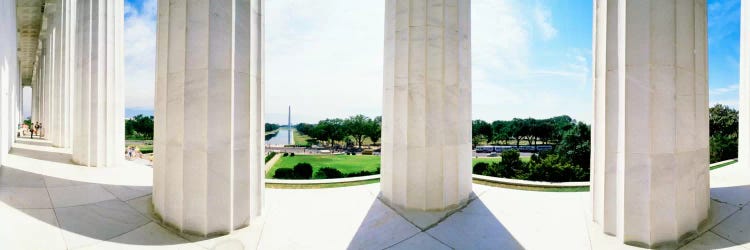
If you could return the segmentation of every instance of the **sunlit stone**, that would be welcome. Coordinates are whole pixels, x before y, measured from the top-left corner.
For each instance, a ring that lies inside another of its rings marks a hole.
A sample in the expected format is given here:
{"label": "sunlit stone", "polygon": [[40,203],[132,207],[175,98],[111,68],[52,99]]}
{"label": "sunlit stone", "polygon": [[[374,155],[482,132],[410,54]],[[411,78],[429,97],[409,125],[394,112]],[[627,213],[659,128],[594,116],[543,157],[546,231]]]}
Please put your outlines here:
{"label": "sunlit stone", "polygon": [[708,112],[706,5],[706,0],[666,1],[626,1],[600,0],[595,2],[594,93],[595,108],[592,144],[592,178],[593,219],[604,233],[617,236],[624,243],[651,247],[679,243],[696,233],[701,222],[707,219],[710,201],[709,197]]}
{"label": "sunlit stone", "polygon": [[253,218],[261,214],[264,188],[263,148],[264,130],[263,111],[263,6],[259,0],[214,0],[208,1],[159,1],[158,12],[157,74],[155,115],[154,207],[165,223],[185,232],[201,235],[222,234],[249,225]]}
{"label": "sunlit stone", "polygon": [[381,174],[381,198],[394,207],[407,210],[438,211],[455,207],[467,201],[471,192],[471,88],[470,1],[450,0],[437,2],[425,1],[404,1],[386,0],[383,120]]}

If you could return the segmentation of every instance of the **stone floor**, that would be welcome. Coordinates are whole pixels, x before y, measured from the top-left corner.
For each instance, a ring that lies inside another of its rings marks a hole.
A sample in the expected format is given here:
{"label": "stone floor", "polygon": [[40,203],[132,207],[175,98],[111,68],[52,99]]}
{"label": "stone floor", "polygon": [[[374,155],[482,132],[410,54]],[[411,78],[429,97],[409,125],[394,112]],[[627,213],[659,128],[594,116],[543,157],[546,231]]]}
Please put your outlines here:
{"label": "stone floor", "polygon": [[[151,168],[137,164],[114,168],[89,168],[73,165],[70,161],[70,152],[49,146],[45,141],[22,139],[13,148],[7,162],[0,170],[0,249],[293,249],[507,249],[608,249],[631,248],[620,244],[616,240],[595,231],[590,222],[589,193],[532,192],[474,185],[475,198],[469,205],[433,226],[421,230],[375,198],[379,188],[378,184],[342,188],[298,190],[284,189],[266,189],[266,214],[251,226],[226,236],[208,239],[176,234],[161,226],[150,214]],[[711,217],[701,231],[701,235],[682,249],[750,249],[750,170],[734,165],[712,171],[712,204]]]}

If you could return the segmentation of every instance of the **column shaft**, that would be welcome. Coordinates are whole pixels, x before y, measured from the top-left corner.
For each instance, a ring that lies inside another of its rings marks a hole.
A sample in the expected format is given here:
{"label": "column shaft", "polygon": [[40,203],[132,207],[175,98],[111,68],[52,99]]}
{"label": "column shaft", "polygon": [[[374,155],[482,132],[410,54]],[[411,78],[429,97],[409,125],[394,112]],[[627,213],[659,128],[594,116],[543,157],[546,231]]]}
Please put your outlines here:
{"label": "column shaft", "polygon": [[750,4],[746,1],[741,3],[740,59],[739,72],[740,76],[739,103],[739,134],[738,157],[739,163],[743,166],[750,166]]}
{"label": "column shaft", "polygon": [[695,233],[700,225],[707,217],[710,204],[708,166],[708,136],[707,33],[706,0],[655,1],[596,0],[595,5],[594,44],[594,132],[592,136],[592,179],[593,219],[605,233],[615,235],[625,243],[652,247],[679,242]]}
{"label": "column shaft", "polygon": [[219,0],[215,1],[160,1],[158,8],[157,76],[155,118],[154,207],[165,223],[185,232],[202,235],[227,233],[249,224],[253,217],[260,215],[262,206],[264,181],[263,168],[263,97],[263,0]]}
{"label": "column shaft", "polygon": [[381,186],[382,198],[396,207],[405,209],[428,210],[442,210],[457,206],[468,200],[471,190],[471,58],[470,35],[470,0],[448,0],[440,2],[421,0],[386,0],[383,131],[383,156],[381,160]]}
{"label": "column shaft", "polygon": [[122,1],[95,0],[78,2],[76,6],[76,15],[75,26],[77,26],[75,72],[75,87],[74,92],[77,97],[73,105],[75,121],[73,153],[73,160],[81,165],[103,167],[115,166],[123,160],[124,140],[124,99],[123,74],[124,56],[123,52],[124,6]]}

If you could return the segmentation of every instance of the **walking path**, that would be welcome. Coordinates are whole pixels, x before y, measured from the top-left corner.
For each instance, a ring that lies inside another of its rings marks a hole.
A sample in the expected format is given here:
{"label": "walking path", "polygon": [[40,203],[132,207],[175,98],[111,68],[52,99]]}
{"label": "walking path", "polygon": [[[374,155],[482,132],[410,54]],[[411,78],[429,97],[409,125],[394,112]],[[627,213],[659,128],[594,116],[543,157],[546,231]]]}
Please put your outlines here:
{"label": "walking path", "polygon": [[[68,150],[51,147],[43,140],[21,139],[14,147],[0,171],[0,244],[2,249],[277,249],[479,249],[622,249],[631,247],[622,245],[615,239],[597,232],[590,222],[589,192],[572,193],[534,192],[474,185],[475,198],[465,207],[435,225],[421,229],[378,200],[379,184],[329,189],[266,189],[266,213],[249,227],[221,237],[208,239],[176,233],[162,226],[151,213],[151,167],[131,163],[111,168],[89,168],[71,164]],[[684,249],[730,248],[750,250],[750,171],[735,164],[712,171],[711,216],[701,230],[699,237],[688,244]]]}

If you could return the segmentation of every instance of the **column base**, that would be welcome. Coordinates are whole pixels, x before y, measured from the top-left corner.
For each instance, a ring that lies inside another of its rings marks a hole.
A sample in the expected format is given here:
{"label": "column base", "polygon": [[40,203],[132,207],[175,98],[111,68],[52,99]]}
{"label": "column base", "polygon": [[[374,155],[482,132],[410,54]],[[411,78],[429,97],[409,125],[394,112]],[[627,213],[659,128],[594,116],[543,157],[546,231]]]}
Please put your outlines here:
{"label": "column base", "polygon": [[697,238],[703,233],[707,232],[710,229],[706,227],[710,219],[706,218],[699,225],[698,229],[688,232],[680,236],[677,240],[660,242],[651,244],[638,241],[624,241],[616,235],[604,232],[599,224],[595,222],[591,222],[596,225],[596,232],[593,233],[598,233],[604,237],[610,237],[614,238],[618,241],[625,245],[649,249],[677,249],[681,247],[686,245]]}
{"label": "column base", "polygon": [[446,218],[451,216],[454,213],[466,207],[473,201],[479,197],[473,192],[465,199],[456,204],[447,207],[441,210],[429,210],[407,209],[388,200],[381,192],[378,196],[378,199],[385,205],[394,210],[398,214],[408,221],[422,230],[426,230],[441,222]]}
{"label": "column base", "polygon": [[[152,216],[156,219],[157,223],[161,225],[171,231],[179,235],[184,236],[189,238],[193,238],[197,237],[206,239],[218,237],[230,234],[235,231],[245,228],[250,227],[252,223],[244,224],[240,226],[235,228],[231,231],[221,231],[213,232],[206,234],[201,233],[189,230],[183,230],[174,224],[164,220],[162,216],[155,210],[152,202],[151,206],[152,212],[151,211]],[[255,217],[257,218],[253,218],[253,221],[264,221],[259,217]]]}

